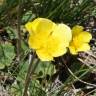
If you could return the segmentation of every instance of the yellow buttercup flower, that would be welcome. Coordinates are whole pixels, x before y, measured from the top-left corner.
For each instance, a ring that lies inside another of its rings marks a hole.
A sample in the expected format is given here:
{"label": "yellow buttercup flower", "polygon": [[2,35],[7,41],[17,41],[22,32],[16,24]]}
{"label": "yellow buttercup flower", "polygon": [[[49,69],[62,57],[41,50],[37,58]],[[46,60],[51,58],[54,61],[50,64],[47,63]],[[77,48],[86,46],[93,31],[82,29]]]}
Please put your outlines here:
{"label": "yellow buttercup flower", "polygon": [[69,42],[70,42],[72,37],[71,30],[67,25],[63,24],[56,24],[50,20],[48,19],[42,18],[38,18],[36,19],[32,22],[28,22],[25,26],[29,33],[29,39],[28,41],[29,47],[35,50],[38,57],[43,61],[49,61],[54,59],[54,57],[57,57],[62,55],[66,53],[67,51],[67,47],[69,46]]}
{"label": "yellow buttercup flower", "polygon": [[78,54],[78,52],[81,52],[90,50],[90,45],[88,44],[92,38],[92,35],[90,33],[83,30],[84,28],[81,26],[77,25],[72,28],[72,33],[73,37],[71,42],[70,43],[69,49],[71,54],[76,55],[74,54]]}

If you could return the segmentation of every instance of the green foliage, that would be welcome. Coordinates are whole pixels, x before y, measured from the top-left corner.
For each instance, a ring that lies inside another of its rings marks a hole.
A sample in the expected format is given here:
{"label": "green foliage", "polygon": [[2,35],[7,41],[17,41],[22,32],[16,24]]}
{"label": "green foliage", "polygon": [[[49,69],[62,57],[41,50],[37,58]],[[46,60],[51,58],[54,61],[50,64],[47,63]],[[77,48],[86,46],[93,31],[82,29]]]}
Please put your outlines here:
{"label": "green foliage", "polygon": [[8,34],[9,34],[9,37],[12,41],[12,39],[16,39],[17,37],[17,33],[16,35],[17,32],[15,31],[17,30],[11,27],[7,26],[5,29]]}
{"label": "green foliage", "polygon": [[5,44],[0,44],[0,69],[2,69],[6,66],[10,66],[15,56],[14,45],[13,47],[11,43],[7,43]]}
{"label": "green foliage", "polygon": [[35,71],[38,75],[38,78],[40,74],[41,77],[44,77],[46,74],[50,76],[57,71],[55,69],[53,65],[54,64],[52,64],[48,62],[40,62]]}
{"label": "green foliage", "polygon": [[27,12],[22,16],[22,23],[27,23],[25,22],[30,21],[34,18],[36,18],[35,14],[34,13],[33,14],[31,10]]}
{"label": "green foliage", "polygon": [[[42,5],[42,10],[44,11],[41,11],[41,15],[43,14],[44,17],[52,18],[53,20],[55,19],[56,21],[59,20],[62,22],[63,21],[69,23],[70,23],[74,22],[79,23],[74,20],[79,19],[81,20],[78,21],[82,21],[81,19],[84,19],[85,20],[83,17],[92,12],[93,9],[94,11],[95,6],[94,2],[91,1],[93,0],[57,0],[59,1],[55,0],[51,0],[45,1],[47,0],[42,0],[43,3],[41,3]],[[49,5],[51,6],[53,7],[49,7]]]}
{"label": "green foliage", "polygon": [[[29,21],[39,16],[40,17],[44,17],[52,19],[54,21],[67,23],[71,25],[74,25],[78,23],[79,24],[83,23],[88,19],[90,15],[92,15],[93,12],[94,16],[96,12],[95,11],[96,8],[95,3],[93,0],[34,0],[36,1],[32,0],[21,0],[21,4],[22,8],[21,10],[22,12],[21,16],[22,20],[22,23]],[[2,23],[5,23],[5,19],[7,24],[9,24],[8,17],[10,21],[10,18],[9,17],[13,18],[14,19],[15,19],[18,13],[18,6],[19,0],[4,0],[6,1],[0,9],[0,14],[3,14],[0,17],[0,21],[1,19]],[[7,15],[7,19],[6,17]],[[16,16],[13,16],[14,15]],[[7,22],[8,20],[8,23]]]}
{"label": "green foliage", "polygon": [[22,83],[16,84],[14,83],[11,88],[10,91],[11,89],[11,96],[14,94],[14,96],[21,96],[23,92],[23,87],[24,87]]}

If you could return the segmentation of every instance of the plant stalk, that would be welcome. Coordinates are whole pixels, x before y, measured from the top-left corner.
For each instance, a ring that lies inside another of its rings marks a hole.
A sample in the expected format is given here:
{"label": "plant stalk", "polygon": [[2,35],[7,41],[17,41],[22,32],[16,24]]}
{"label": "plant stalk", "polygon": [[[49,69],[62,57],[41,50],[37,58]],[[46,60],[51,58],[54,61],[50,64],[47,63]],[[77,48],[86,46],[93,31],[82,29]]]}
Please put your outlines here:
{"label": "plant stalk", "polygon": [[28,94],[27,93],[30,82],[31,78],[32,80],[32,75],[37,67],[39,62],[39,61],[38,59],[34,65],[34,67],[32,66],[34,62],[35,56],[35,54],[33,54],[33,56],[31,58],[30,64],[28,70],[25,82],[25,87],[24,91],[23,96],[28,96]]}

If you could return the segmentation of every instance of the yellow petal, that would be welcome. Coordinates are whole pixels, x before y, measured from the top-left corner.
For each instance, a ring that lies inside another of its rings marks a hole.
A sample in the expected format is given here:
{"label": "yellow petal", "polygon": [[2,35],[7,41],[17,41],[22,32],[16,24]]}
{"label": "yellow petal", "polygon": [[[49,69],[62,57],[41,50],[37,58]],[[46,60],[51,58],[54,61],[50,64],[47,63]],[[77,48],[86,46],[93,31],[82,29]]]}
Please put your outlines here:
{"label": "yellow petal", "polygon": [[37,56],[41,59],[39,60],[46,61],[52,61],[53,59],[53,57],[46,51],[48,50],[41,48],[43,49],[36,50],[36,52]]}
{"label": "yellow petal", "polygon": [[82,40],[78,38],[78,35],[72,38],[74,39],[71,41],[72,47],[73,45],[76,49],[81,46],[84,42],[80,41]]}
{"label": "yellow petal", "polygon": [[31,22],[29,22],[25,24],[25,28],[27,29],[31,36],[32,33],[36,33],[36,30],[39,23],[40,22],[42,21],[42,18],[37,18]]}
{"label": "yellow petal", "polygon": [[56,24],[50,20],[49,19],[41,18],[40,21],[37,26],[36,31],[37,33],[41,33],[42,32],[45,36],[47,34],[48,35],[53,31],[54,27]]}
{"label": "yellow petal", "polygon": [[44,35],[40,34],[33,34],[35,35],[30,35],[28,41],[29,47],[35,49],[39,49],[44,46],[45,42],[46,44],[47,37],[45,36],[44,38]]}
{"label": "yellow petal", "polygon": [[78,53],[75,48],[74,46],[69,46],[70,53],[74,55],[77,55]]}
{"label": "yellow petal", "polygon": [[88,32],[85,31],[81,32],[78,36],[79,43],[80,42],[90,42],[91,38],[92,40],[92,35]]}
{"label": "yellow petal", "polygon": [[79,34],[83,31],[84,28],[81,26],[77,25],[72,28],[72,32],[73,36],[75,36]]}
{"label": "yellow petal", "polygon": [[25,24],[25,27],[29,33],[32,33],[32,22],[29,22]]}
{"label": "yellow petal", "polygon": [[52,31],[55,25],[55,23],[48,19],[42,18],[38,18],[36,19],[32,22],[28,22],[25,26],[27,30],[28,30],[30,34],[33,33],[37,33],[35,34],[39,33],[42,33],[46,35],[49,35]]}
{"label": "yellow petal", "polygon": [[63,55],[67,52],[67,48],[64,46],[67,45],[63,42],[60,42],[62,41],[57,38],[55,38],[51,37],[47,42],[48,46],[47,44],[47,49],[50,54],[54,57],[57,57]]}
{"label": "yellow petal", "polygon": [[[37,33],[36,29],[37,31],[37,27],[39,23],[40,21],[41,23],[42,18],[36,18],[33,22],[32,20],[30,27],[31,25],[31,30],[35,33]],[[33,32],[30,32],[30,36],[31,34]]]}
{"label": "yellow petal", "polygon": [[90,50],[90,45],[87,43],[85,43],[81,45],[77,50],[78,52],[82,51],[86,51]]}
{"label": "yellow petal", "polygon": [[33,29],[34,33],[39,34],[37,33],[43,34],[44,37],[44,35],[47,36],[53,31],[54,27],[55,25],[56,27],[56,24],[50,20],[48,19],[42,18],[39,18],[35,19],[32,23],[32,31]]}
{"label": "yellow petal", "polygon": [[67,52],[67,48],[63,46],[64,47],[60,46],[59,45],[58,50],[56,47],[57,51],[54,51],[52,54],[53,57],[58,57],[63,55]]}
{"label": "yellow petal", "polygon": [[[55,28],[52,34],[52,36],[58,38],[62,40],[60,41],[66,42],[70,42],[71,38],[72,40],[72,35],[70,27],[66,26],[68,25],[62,24],[58,24]],[[68,46],[68,45],[67,44],[67,46]]]}

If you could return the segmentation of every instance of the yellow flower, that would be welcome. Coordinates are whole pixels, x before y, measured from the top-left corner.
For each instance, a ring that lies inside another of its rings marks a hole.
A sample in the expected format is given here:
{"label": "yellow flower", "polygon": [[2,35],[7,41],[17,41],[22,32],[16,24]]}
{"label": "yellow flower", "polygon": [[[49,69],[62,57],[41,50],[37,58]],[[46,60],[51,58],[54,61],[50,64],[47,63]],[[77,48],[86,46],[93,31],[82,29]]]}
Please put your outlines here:
{"label": "yellow flower", "polygon": [[90,50],[90,45],[88,44],[92,38],[92,35],[90,33],[83,30],[84,28],[81,26],[77,25],[72,28],[72,33],[73,37],[71,42],[70,43],[69,49],[71,54],[75,55],[79,53],[77,52],[81,52]]}
{"label": "yellow flower", "polygon": [[43,61],[49,61],[54,59],[54,57],[57,57],[62,55],[66,53],[67,49],[68,45],[69,47],[69,42],[70,42],[72,37],[71,30],[67,25],[63,24],[56,24],[50,20],[48,19],[42,18],[38,18],[36,19],[32,22],[28,22],[25,26],[29,33],[29,39],[28,41],[29,47],[35,50],[38,57]]}

